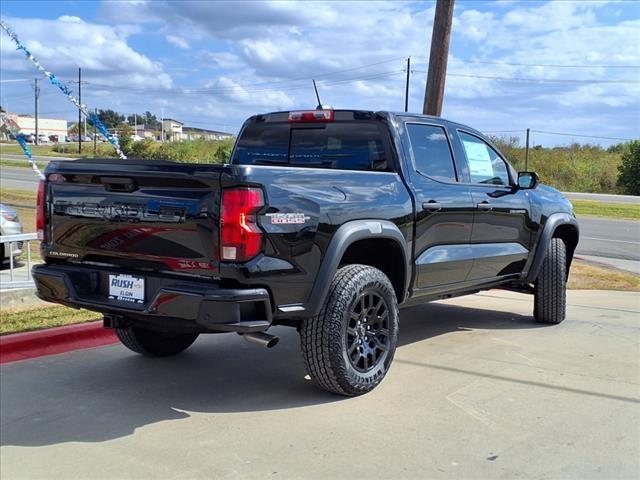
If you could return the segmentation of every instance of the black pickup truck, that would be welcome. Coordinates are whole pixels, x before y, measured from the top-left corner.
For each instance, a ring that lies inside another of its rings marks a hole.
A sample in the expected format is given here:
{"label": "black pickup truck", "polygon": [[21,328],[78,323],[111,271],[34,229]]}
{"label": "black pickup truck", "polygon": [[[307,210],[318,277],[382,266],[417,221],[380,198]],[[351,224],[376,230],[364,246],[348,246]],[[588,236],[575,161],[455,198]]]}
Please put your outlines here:
{"label": "black pickup truck", "polygon": [[256,115],[244,122],[229,164],[182,164],[156,161],[106,160],[50,162],[38,193],[37,224],[42,236],[43,264],[32,269],[40,299],[104,313],[104,327],[114,328],[123,344],[137,353],[153,356],[173,355],[187,349],[201,333],[235,332],[270,348],[279,340],[266,332],[273,325],[293,326],[300,332],[302,353],[309,375],[323,388],[346,396],[366,393],[380,383],[392,363],[399,332],[399,305],[413,305],[498,287],[532,294],[536,321],[557,324],[565,318],[566,280],[580,232],[570,202],[556,190],[540,184],[534,172],[516,172],[494,145],[477,130],[439,118],[401,113],[325,109]]}

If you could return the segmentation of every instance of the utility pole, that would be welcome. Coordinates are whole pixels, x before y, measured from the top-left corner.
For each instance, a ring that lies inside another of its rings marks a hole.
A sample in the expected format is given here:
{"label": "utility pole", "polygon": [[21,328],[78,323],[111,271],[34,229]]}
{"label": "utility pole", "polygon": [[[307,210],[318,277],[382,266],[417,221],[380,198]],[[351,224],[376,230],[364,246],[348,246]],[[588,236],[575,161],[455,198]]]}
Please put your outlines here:
{"label": "utility pole", "polygon": [[423,109],[423,114],[440,116],[442,111],[450,38],[455,0],[436,0],[436,4],[433,27],[427,79]]}
{"label": "utility pole", "polygon": [[38,84],[38,78],[34,78],[34,91],[35,97],[34,95],[35,107],[35,138],[34,142],[37,146],[39,143],[39,138],[38,140],[39,132],[38,115],[40,90]]}
{"label": "utility pole", "polygon": [[[94,120],[93,125],[93,135],[94,153],[94,157],[96,157],[97,153],[97,132],[96,123]],[[94,109],[95,117],[97,117],[97,108]]]}
{"label": "utility pole", "polygon": [[[82,152],[82,133],[81,129],[82,123],[82,113],[80,107],[78,110],[78,153],[81,154]],[[81,74],[81,68],[78,68],[78,99],[81,106],[82,104],[82,90],[81,85],[82,81]]]}
{"label": "utility pole", "polygon": [[530,130],[528,127],[526,130],[526,139],[525,158],[525,171],[528,171],[529,151],[530,134]]}
{"label": "utility pole", "polygon": [[162,134],[161,140],[164,144],[164,110],[165,109],[161,108],[161,136]]}
{"label": "utility pole", "polygon": [[410,57],[408,57],[407,60],[406,84],[405,89],[405,101],[404,112],[408,112],[409,93],[410,77]]}

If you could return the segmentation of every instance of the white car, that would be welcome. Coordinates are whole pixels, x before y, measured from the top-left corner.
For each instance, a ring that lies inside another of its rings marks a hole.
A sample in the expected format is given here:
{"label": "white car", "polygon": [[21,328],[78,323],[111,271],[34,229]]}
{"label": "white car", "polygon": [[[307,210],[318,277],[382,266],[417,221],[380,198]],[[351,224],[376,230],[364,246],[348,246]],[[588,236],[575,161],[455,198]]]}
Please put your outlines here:
{"label": "white car", "polygon": [[[23,233],[23,228],[17,213],[12,209],[6,205],[0,203],[0,235],[14,235]],[[2,243],[0,246],[1,260],[3,263],[9,261],[9,256],[10,248],[8,243]],[[15,258],[22,254],[22,246],[23,242],[15,242],[12,249],[13,257]]]}

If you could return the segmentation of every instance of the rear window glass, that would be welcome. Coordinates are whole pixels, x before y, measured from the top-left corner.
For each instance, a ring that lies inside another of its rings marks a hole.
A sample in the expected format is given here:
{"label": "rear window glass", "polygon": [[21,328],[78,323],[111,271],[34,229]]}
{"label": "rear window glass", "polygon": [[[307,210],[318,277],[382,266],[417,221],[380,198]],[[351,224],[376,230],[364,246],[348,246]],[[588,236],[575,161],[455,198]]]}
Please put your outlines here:
{"label": "rear window glass", "polygon": [[248,165],[282,165],[353,170],[388,170],[389,166],[381,129],[376,122],[335,122],[310,126],[274,123],[258,123],[247,125],[238,142],[232,163]]}

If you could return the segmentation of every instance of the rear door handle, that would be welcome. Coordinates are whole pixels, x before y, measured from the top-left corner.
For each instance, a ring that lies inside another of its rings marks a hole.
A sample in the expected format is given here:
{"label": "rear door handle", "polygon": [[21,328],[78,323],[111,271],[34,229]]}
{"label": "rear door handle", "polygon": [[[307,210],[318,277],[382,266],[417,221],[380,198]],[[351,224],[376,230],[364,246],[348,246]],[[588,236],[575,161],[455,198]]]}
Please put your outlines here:
{"label": "rear door handle", "polygon": [[494,208],[493,207],[488,201],[484,201],[479,203],[475,206],[480,210],[485,211],[490,211]]}
{"label": "rear door handle", "polygon": [[436,200],[431,200],[427,202],[424,202],[422,205],[423,210],[426,210],[430,212],[435,212],[439,211],[443,208],[442,207],[440,203],[435,201]]}

